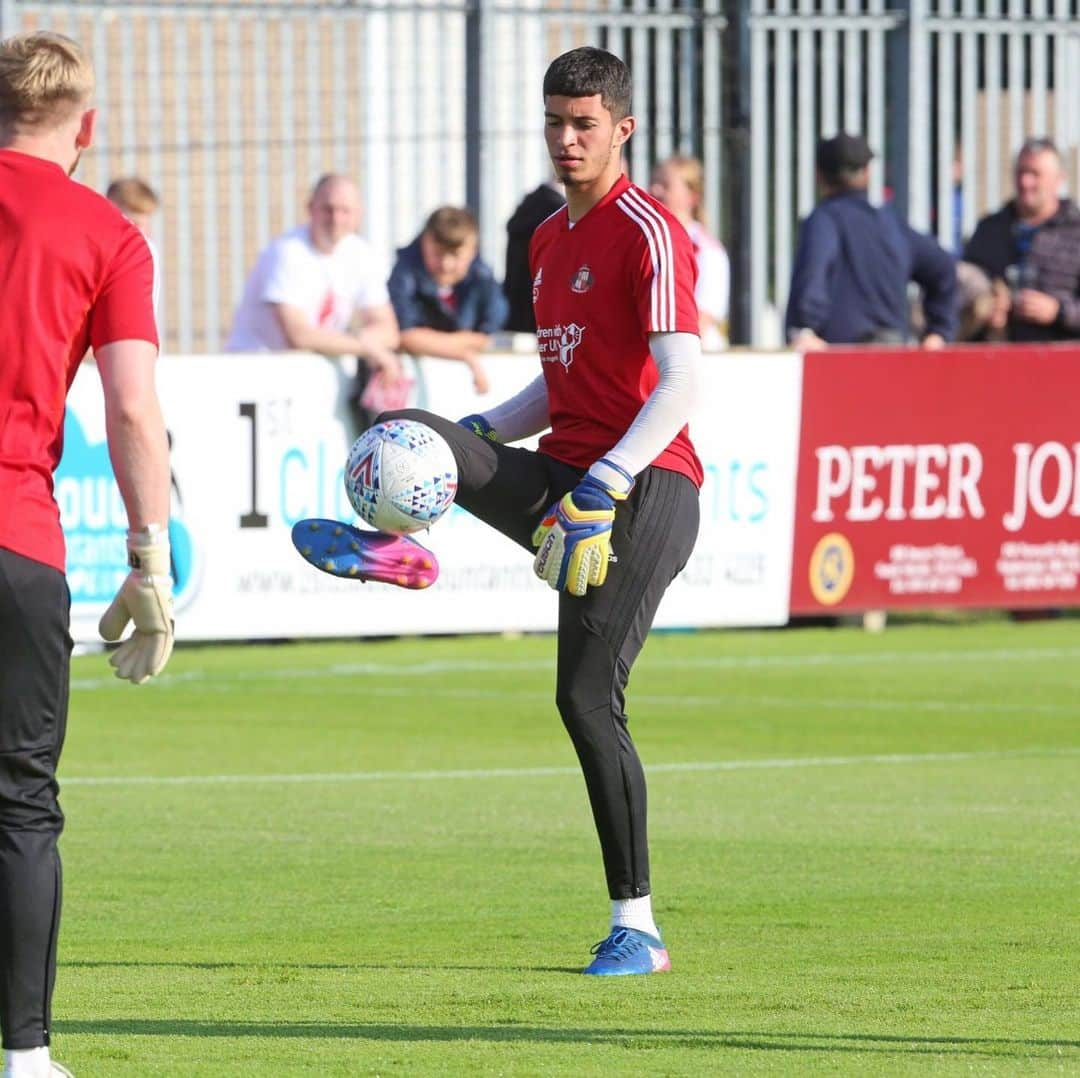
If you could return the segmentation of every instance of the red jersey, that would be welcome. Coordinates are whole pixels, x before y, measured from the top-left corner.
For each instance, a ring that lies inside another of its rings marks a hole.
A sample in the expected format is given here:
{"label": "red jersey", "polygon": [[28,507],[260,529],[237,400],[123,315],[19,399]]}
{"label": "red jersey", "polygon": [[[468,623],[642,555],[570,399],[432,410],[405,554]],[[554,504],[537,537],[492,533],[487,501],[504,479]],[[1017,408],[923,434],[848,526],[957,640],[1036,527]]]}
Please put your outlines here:
{"label": "red jersey", "polygon": [[64,571],[65,551],[58,510],[52,495],[53,473],[61,457],[66,394],[86,350],[127,338],[158,342],[152,302],[153,264],[148,244],[137,228],[103,197],[69,178],[58,164],[8,149],[0,149],[0,470],[0,546]]}
{"label": "red jersey", "polygon": [[[649,334],[664,332],[700,333],[694,293],[697,272],[693,246],[682,224],[656,200],[622,175],[610,191],[571,228],[565,206],[536,228],[529,248],[539,352],[548,392],[551,432],[540,438],[539,450],[577,468],[586,468],[610,451],[627,431],[660,378],[649,350]],[[652,463],[688,476],[699,487],[703,479],[702,468],[685,426]]]}

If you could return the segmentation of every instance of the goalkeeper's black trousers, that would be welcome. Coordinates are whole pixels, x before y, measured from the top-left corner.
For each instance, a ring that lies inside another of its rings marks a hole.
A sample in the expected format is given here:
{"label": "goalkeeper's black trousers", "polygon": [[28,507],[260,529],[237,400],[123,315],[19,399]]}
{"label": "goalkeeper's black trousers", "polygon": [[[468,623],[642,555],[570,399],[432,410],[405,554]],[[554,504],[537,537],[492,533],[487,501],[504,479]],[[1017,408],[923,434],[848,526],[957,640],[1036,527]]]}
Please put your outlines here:
{"label": "goalkeeper's black trousers", "polygon": [[65,822],[57,800],[56,770],[66,731],[71,643],[69,631],[70,597],[66,579],[59,570],[0,548],[0,1028],[4,1049],[25,1049],[48,1045],[61,899],[61,867],[56,843]]}
{"label": "goalkeeper's black trousers", "polygon": [[[609,893],[614,900],[650,894],[646,790],[642,766],[628,730],[624,695],[632,665],[642,647],[666,588],[689,560],[699,526],[698,489],[685,475],[651,466],[640,475],[631,496],[616,509],[611,546],[618,560],[610,564],[606,582],[580,598],[561,592],[559,602],[556,702],[581,764],[601,845]],[[490,443],[448,419],[421,410],[404,410],[379,416],[416,419],[435,429],[451,444],[459,471],[456,503],[532,553],[531,536],[548,508],[578,484],[583,472],[541,453]]]}

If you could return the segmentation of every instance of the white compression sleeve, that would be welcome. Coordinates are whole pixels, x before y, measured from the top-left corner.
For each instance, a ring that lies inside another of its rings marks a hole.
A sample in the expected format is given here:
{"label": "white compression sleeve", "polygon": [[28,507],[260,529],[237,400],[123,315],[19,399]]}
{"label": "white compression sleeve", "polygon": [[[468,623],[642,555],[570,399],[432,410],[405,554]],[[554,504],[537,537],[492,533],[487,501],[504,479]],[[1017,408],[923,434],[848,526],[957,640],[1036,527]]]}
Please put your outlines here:
{"label": "white compression sleeve", "polygon": [[672,440],[687,422],[699,395],[702,356],[700,338],[695,334],[683,332],[650,334],[650,350],[659,372],[659,380],[626,433],[603,457],[635,477],[648,466]]}
{"label": "white compression sleeve", "polygon": [[483,412],[484,417],[497,433],[501,442],[510,443],[546,430],[550,425],[547,387],[542,373],[513,397],[489,410]]}

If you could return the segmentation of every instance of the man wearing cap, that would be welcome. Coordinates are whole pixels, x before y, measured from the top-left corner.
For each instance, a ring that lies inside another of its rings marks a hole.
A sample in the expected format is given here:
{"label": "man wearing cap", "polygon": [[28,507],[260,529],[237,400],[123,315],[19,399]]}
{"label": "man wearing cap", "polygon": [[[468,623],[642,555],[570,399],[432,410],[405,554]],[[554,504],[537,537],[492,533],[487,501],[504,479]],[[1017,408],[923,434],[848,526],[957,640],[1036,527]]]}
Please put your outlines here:
{"label": "man wearing cap", "polygon": [[954,259],[932,238],[915,231],[889,209],[872,206],[868,199],[869,165],[874,155],[862,136],[841,133],[817,144],[816,162],[821,201],[802,225],[791,282],[785,325],[787,341],[798,350],[817,350],[829,344],[904,344],[910,340],[907,282],[914,281],[922,288],[925,325],[922,348],[939,349],[954,336],[956,325],[956,273]]}

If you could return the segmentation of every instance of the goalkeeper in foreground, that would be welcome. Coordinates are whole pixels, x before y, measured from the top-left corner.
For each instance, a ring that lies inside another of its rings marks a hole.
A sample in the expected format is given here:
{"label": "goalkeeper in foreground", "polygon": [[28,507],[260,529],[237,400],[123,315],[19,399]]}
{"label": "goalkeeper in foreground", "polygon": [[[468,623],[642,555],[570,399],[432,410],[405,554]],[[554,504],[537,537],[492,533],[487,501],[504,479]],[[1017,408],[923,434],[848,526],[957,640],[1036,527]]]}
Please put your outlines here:
{"label": "goalkeeper in foreground", "polygon": [[0,260],[5,270],[0,316],[0,1029],[3,1041],[3,1078],[52,1078],[70,1073],[50,1058],[51,1009],[61,904],[61,866],[56,844],[64,823],[55,776],[66,729],[71,647],[64,542],[52,479],[60,457],[66,394],[87,347],[93,348],[103,387],[108,447],[127,515],[129,572],[100,624],[105,639],[118,640],[130,620],[135,629],[110,657],[118,676],[139,684],[161,671],[170,656],[173,638],[168,523],[170,485],[166,433],[153,381],[158,339],[152,301],[153,263],[144,235],[103,197],[69,178],[94,137],[93,70],[76,42],[47,30],[11,37],[0,43]]}
{"label": "goalkeeper in foreground", "polygon": [[[453,422],[425,411],[406,410],[378,417],[415,419],[437,430],[453,448],[458,470],[458,504],[535,555],[535,573],[559,592],[557,704],[581,763],[599,836],[612,908],[611,932],[595,949],[587,974],[645,974],[671,968],[653,917],[646,829],[646,788],[643,770],[627,728],[623,697],[628,678],[666,589],[690,556],[697,535],[702,468],[686,432],[700,363],[693,249],[684,228],[661,205],[622,176],[621,149],[634,131],[628,69],[615,55],[593,48],[578,48],[555,59],[543,80],[547,150],[567,194],[567,205],[539,226],[531,242],[530,259],[542,374],[518,395],[483,414]],[[549,429],[535,452],[505,444]]]}

